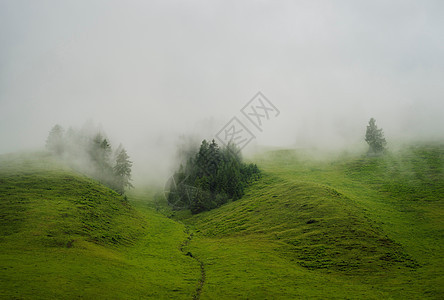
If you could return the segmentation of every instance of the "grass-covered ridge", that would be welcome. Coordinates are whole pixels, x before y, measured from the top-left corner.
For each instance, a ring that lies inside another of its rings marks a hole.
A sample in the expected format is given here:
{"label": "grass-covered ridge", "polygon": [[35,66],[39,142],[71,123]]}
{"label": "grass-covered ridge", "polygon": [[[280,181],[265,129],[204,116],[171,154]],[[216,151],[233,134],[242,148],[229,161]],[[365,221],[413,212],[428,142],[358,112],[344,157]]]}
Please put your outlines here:
{"label": "grass-covered ridge", "polygon": [[266,239],[275,243],[279,247],[279,251],[285,252],[286,257],[309,269],[325,269],[349,272],[368,272],[386,269],[392,265],[405,266],[415,268],[417,264],[404,253],[401,247],[385,235],[381,229],[371,222],[357,209],[353,205],[350,199],[330,188],[313,183],[284,181],[278,177],[274,177],[269,175],[252,189],[239,205],[227,206],[213,214],[206,216],[200,216],[194,223],[205,236],[237,236],[254,235],[259,239]]}
{"label": "grass-covered ridge", "polygon": [[41,154],[37,157],[23,156],[3,158],[0,172],[1,218],[0,225],[4,240],[22,241],[29,246],[34,245],[38,246],[71,247],[75,244],[93,242],[100,245],[122,244],[127,245],[134,243],[140,235],[139,228],[145,226],[143,218],[123,200],[123,197],[93,180],[69,170],[58,163],[45,154]]}
{"label": "grass-covered ridge", "polygon": [[[443,197],[444,147],[440,145],[421,145],[377,157],[349,155],[319,159],[298,150],[279,150],[261,154],[253,159],[263,171],[263,176],[245,190],[245,196],[213,210],[194,215],[189,212],[168,210],[167,200],[153,197],[154,190],[144,191],[140,188],[128,194],[129,201],[95,181],[73,171],[44,154],[0,156],[0,298],[41,299],[105,298],[110,299],[297,299],[441,299],[444,294],[444,218]],[[168,218],[155,210],[173,216]]]}
{"label": "grass-covered ridge", "polygon": [[190,246],[191,251],[195,252],[207,266],[208,284],[203,290],[203,296],[216,297],[216,291],[235,297],[247,296],[253,298],[329,297],[334,298],[438,298],[443,295],[444,272],[443,253],[444,236],[443,207],[443,158],[444,148],[438,144],[406,148],[399,152],[377,157],[360,157],[344,155],[335,159],[315,159],[301,151],[289,150],[273,151],[256,157],[255,161],[264,172],[264,177],[248,189],[243,199],[226,205],[216,210],[182,218],[198,231],[198,237]]}
{"label": "grass-covered ridge", "polygon": [[110,299],[171,298],[175,297],[186,298],[194,294],[200,275],[199,265],[191,258],[184,255],[178,247],[188,237],[184,226],[156,213],[134,197],[132,206],[123,197],[95,181],[77,173],[55,161],[46,154],[30,155],[9,155],[0,157],[0,298],[41,299],[104,298]]}

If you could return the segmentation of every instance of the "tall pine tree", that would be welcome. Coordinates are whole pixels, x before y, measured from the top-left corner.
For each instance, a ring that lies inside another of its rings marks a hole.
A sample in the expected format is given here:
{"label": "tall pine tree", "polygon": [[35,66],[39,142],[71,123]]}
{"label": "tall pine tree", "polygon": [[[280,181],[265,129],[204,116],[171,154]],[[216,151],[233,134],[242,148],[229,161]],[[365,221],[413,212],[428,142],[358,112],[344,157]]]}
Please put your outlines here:
{"label": "tall pine tree", "polygon": [[368,153],[370,154],[374,154],[378,155],[383,153],[384,152],[386,148],[385,148],[387,143],[384,137],[383,130],[378,128],[376,125],[376,120],[373,118],[371,118],[367,127],[365,138],[365,141],[368,143],[369,147]]}
{"label": "tall pine tree", "polygon": [[132,188],[133,186],[130,181],[131,181],[131,171],[132,163],[129,159],[129,156],[121,144],[116,151],[116,161],[115,165],[113,169],[115,178],[115,190],[121,194],[123,194],[127,188]]}

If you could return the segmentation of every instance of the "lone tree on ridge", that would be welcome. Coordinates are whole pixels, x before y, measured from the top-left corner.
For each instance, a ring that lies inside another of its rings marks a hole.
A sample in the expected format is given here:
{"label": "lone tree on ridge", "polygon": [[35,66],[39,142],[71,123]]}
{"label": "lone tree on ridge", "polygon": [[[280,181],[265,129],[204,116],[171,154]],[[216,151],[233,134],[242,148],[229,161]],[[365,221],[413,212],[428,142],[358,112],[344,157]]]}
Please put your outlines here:
{"label": "lone tree on ridge", "polygon": [[383,130],[378,128],[376,125],[376,120],[373,118],[371,118],[367,127],[365,138],[365,141],[368,143],[369,147],[368,154],[371,155],[379,155],[383,153],[386,149],[386,145],[387,143],[384,137]]}

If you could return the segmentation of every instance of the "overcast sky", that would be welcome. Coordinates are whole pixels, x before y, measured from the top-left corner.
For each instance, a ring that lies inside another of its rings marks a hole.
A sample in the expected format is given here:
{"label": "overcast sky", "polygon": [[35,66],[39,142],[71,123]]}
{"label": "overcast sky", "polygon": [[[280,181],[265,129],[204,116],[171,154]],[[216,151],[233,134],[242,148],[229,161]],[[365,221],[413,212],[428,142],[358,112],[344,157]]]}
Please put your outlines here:
{"label": "overcast sky", "polygon": [[[257,136],[252,144],[301,147],[330,145],[340,147],[363,142],[365,127],[370,117],[374,117],[389,139],[444,138],[444,1],[178,1],[84,1],[0,0],[0,153],[43,147],[48,132],[53,125],[80,127],[89,120],[101,126],[116,143],[122,142],[136,161],[153,162],[166,159],[165,148],[175,144],[179,135],[196,134],[210,139],[235,115]],[[279,116],[268,121],[261,132],[249,124],[239,111],[260,90],[280,112]]]}

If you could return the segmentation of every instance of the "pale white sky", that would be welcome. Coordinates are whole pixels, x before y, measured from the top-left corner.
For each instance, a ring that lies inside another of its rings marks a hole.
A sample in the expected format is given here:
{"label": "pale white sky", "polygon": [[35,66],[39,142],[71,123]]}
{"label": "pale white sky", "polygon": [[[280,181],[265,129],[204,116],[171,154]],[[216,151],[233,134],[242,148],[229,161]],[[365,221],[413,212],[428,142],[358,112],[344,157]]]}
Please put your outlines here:
{"label": "pale white sky", "polygon": [[0,0],[0,153],[42,147],[49,130],[54,124],[79,127],[90,119],[100,124],[112,139],[125,145],[135,160],[160,168],[156,163],[167,158],[178,136],[191,134],[211,138],[234,116],[241,115],[239,111],[259,90],[280,109],[280,115],[265,126],[262,133],[255,131],[255,144],[281,146],[328,146],[342,147],[362,141],[368,118],[374,117],[389,139],[444,138],[444,1],[136,1],[86,1]]}

